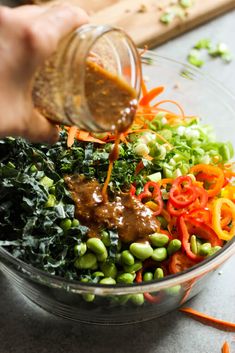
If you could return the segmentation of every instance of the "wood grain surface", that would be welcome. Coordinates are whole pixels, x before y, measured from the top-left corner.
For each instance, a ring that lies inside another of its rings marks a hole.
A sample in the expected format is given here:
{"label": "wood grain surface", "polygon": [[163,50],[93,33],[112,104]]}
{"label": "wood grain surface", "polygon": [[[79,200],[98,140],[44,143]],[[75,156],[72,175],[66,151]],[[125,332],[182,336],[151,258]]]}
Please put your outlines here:
{"label": "wood grain surface", "polygon": [[[139,47],[146,45],[150,48],[162,43],[176,36],[225,12],[235,8],[235,0],[194,0],[194,4],[184,12],[184,19],[177,17],[169,24],[165,24],[161,23],[160,18],[165,11],[173,6],[179,1],[161,0],[69,0],[72,3],[82,7],[91,15],[91,22],[98,24],[109,24],[123,28],[134,40]],[[34,2],[39,3],[44,0],[35,0]],[[58,0],[67,2],[68,0]]]}

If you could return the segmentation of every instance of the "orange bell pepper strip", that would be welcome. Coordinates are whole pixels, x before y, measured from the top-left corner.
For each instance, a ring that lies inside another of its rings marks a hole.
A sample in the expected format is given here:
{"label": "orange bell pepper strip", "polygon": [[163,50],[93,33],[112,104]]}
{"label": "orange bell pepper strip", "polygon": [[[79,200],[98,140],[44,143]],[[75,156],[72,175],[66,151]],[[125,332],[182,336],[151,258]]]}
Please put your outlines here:
{"label": "orange bell pepper strip", "polygon": [[[235,235],[235,205],[231,200],[224,198],[220,198],[216,200],[215,200],[212,206],[212,225],[213,229],[217,235],[220,239],[228,241],[232,239]],[[229,229],[231,230],[226,230],[222,229],[221,221],[221,217],[222,209],[223,206],[228,206],[230,210],[232,217],[232,223],[230,228]]]}
{"label": "orange bell pepper strip", "polygon": [[[213,197],[219,194],[224,184],[224,174],[222,169],[216,166],[204,164],[197,164],[190,169],[190,173],[195,175],[197,180],[197,174],[201,175],[200,176],[200,181],[202,181],[202,175],[204,176],[204,180],[208,182],[209,182],[210,186],[209,189],[206,189],[208,196],[209,197]],[[213,178],[214,180],[212,182],[211,178],[212,179],[211,177],[215,177]]]}

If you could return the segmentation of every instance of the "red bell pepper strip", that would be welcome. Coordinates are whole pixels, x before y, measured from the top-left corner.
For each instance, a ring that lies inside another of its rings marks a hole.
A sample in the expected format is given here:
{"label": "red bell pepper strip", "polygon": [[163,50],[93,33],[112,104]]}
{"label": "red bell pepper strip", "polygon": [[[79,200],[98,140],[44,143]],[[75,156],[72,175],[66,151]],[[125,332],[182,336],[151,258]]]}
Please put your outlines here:
{"label": "red bell pepper strip", "polygon": [[180,176],[174,181],[170,190],[169,199],[172,205],[176,208],[184,208],[188,206],[193,202],[194,202],[197,197],[197,193],[193,184],[192,183],[192,179],[188,176]]}
{"label": "red bell pepper strip", "polygon": [[194,209],[190,211],[188,215],[191,217],[195,218],[198,221],[205,222],[203,223],[210,224],[211,222],[212,216],[210,211],[209,209],[201,208],[197,208],[199,209]]}
{"label": "red bell pepper strip", "polygon": [[134,197],[135,197],[136,191],[136,187],[132,184],[131,183],[130,190],[130,195]]}
{"label": "red bell pepper strip", "polygon": [[205,189],[201,187],[195,186],[194,187],[197,194],[197,200],[196,198],[195,202],[192,207],[193,209],[198,208],[205,208],[207,206],[208,200],[208,195]]}
{"label": "red bell pepper strip", "polygon": [[153,216],[154,214],[155,216],[160,214],[163,208],[163,203],[161,191],[159,186],[157,183],[150,181],[145,184],[143,192],[140,193],[137,197],[137,199],[143,203],[145,203],[145,201],[149,201],[151,200],[155,202],[158,206],[158,207],[157,211],[153,212]]}
{"label": "red bell pepper strip", "polygon": [[206,190],[201,187],[194,185],[193,184],[194,190],[196,193],[196,199],[190,204],[186,207],[183,208],[174,206],[171,199],[168,200],[167,205],[167,210],[170,214],[171,216],[175,216],[177,217],[181,215],[189,212],[192,210],[205,208],[207,204],[208,200],[208,196]]}
{"label": "red bell pepper strip", "polygon": [[212,246],[222,246],[224,241],[220,240],[214,230],[209,226],[203,222],[199,221],[194,218],[187,215],[181,215],[178,220],[178,231],[180,235],[182,243],[182,248],[186,253],[187,256],[192,260],[196,262],[203,261],[204,257],[193,253],[190,246],[190,239],[191,235],[196,235],[203,239],[204,239],[211,243]]}
{"label": "red bell pepper strip", "polygon": [[170,200],[168,200],[167,205],[167,210],[170,215],[173,216],[177,217],[181,215],[186,213],[187,211],[187,209],[185,208],[178,208],[174,207]]}
{"label": "red bell pepper strip", "polygon": [[185,254],[180,251],[178,251],[171,256],[169,264],[169,270],[170,274],[175,274],[186,270],[190,268],[196,264],[196,262],[191,259]]}

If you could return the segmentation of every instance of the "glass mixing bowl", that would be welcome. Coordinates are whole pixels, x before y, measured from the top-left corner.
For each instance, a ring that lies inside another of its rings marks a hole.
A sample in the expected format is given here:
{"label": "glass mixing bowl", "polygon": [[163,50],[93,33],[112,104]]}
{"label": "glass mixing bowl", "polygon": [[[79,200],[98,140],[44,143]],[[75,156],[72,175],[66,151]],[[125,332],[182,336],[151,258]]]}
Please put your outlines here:
{"label": "glass mixing bowl", "polygon": [[[36,304],[54,314],[73,320],[96,324],[124,324],[143,321],[158,317],[178,307],[197,294],[207,285],[209,278],[217,268],[235,253],[235,238],[220,249],[216,254],[190,269],[181,273],[169,276],[161,280],[139,284],[123,285],[109,285],[87,284],[63,279],[37,269],[15,258],[4,249],[0,248],[0,258],[2,271],[18,289],[22,293]],[[143,73],[149,87],[163,85],[167,88],[161,98],[177,100],[184,107],[186,114],[200,116],[203,122],[212,124],[216,129],[218,140],[229,140],[235,145],[234,127],[235,123],[235,98],[218,83],[206,75],[187,65],[148,52],[142,57],[143,65]],[[142,305],[136,305],[128,299],[130,295],[138,293],[150,293],[156,297],[155,303],[146,302]],[[89,302],[83,300],[89,298],[88,294],[95,294],[95,301]]]}

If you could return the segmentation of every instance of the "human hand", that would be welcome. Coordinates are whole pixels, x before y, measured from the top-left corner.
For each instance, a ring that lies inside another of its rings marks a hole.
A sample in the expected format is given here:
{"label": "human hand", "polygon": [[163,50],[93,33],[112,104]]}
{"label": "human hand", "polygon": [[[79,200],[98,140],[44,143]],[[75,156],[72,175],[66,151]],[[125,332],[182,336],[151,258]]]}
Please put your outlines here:
{"label": "human hand", "polygon": [[81,9],[73,5],[59,4],[47,6],[28,5],[15,8],[0,7],[0,137],[11,136],[21,136],[33,142],[43,142],[54,143],[58,138],[58,130],[56,126],[45,118],[34,108],[32,98],[32,88],[34,75],[38,67],[55,51],[60,40],[72,31],[83,24],[88,22],[88,15]]}

